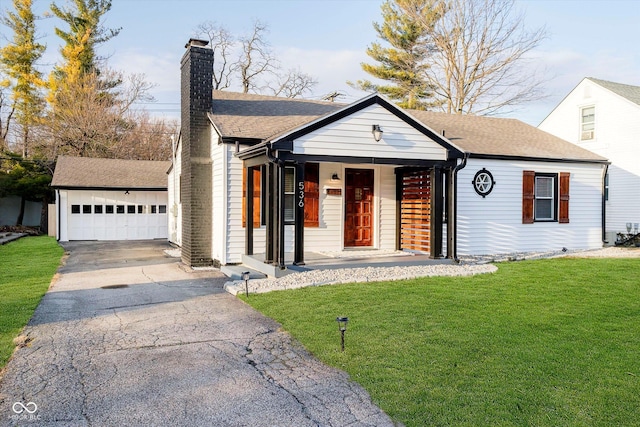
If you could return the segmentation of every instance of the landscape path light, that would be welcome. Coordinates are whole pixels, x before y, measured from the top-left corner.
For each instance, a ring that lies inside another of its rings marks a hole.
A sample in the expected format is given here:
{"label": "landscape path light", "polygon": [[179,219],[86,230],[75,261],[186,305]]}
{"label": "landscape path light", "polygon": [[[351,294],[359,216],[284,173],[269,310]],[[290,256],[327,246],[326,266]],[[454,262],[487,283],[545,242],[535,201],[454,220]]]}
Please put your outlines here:
{"label": "landscape path light", "polygon": [[337,317],[336,320],[338,322],[339,330],[341,333],[341,351],[345,352],[344,351],[345,347],[344,335],[347,328],[348,318],[349,317]]}
{"label": "landscape path light", "polygon": [[242,272],[242,280],[244,280],[245,284],[246,295],[248,299],[249,294],[248,289],[248,281],[250,277],[250,272],[246,271],[247,272]]}

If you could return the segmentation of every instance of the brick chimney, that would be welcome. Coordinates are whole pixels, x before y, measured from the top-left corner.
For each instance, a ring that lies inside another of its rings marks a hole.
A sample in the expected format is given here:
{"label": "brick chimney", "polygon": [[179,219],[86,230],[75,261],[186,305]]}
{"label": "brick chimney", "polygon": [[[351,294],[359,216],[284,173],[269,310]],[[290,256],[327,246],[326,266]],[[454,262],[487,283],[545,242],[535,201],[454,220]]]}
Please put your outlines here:
{"label": "brick chimney", "polygon": [[206,47],[209,42],[191,38],[185,47],[187,49],[181,61],[181,133],[182,137],[181,158],[181,182],[180,186],[182,206],[182,262],[192,267],[212,265],[212,184],[211,127],[207,115],[212,109],[212,94],[213,50]]}

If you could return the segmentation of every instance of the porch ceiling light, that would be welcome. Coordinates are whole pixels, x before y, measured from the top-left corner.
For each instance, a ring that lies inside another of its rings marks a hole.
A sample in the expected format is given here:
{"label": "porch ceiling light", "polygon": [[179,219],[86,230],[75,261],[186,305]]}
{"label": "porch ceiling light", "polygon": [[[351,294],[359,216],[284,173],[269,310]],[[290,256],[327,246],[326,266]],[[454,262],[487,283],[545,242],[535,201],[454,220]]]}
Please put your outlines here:
{"label": "porch ceiling light", "polygon": [[375,124],[373,125],[372,126],[372,133],[376,142],[378,142],[380,141],[382,137],[383,131],[380,126],[381,125]]}

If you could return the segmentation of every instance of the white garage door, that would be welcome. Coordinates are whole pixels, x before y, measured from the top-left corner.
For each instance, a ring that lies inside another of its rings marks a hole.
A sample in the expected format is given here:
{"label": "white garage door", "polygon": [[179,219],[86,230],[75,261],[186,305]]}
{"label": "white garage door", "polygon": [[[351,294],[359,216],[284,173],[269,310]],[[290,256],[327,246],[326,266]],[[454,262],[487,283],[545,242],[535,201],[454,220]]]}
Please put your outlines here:
{"label": "white garage door", "polygon": [[167,191],[88,191],[68,190],[67,208],[68,240],[135,240],[168,238],[167,207]]}

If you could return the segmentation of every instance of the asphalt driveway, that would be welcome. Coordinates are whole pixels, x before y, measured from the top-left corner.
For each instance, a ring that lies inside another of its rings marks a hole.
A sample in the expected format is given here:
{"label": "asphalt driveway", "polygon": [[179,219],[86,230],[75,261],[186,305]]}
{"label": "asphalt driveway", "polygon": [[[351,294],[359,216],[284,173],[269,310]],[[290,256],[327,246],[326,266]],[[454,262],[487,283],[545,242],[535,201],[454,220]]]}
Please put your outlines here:
{"label": "asphalt driveway", "polygon": [[23,333],[28,344],[17,351],[0,379],[0,425],[77,426],[165,425],[258,426],[379,426],[394,424],[371,402],[367,393],[343,373],[321,364],[279,329],[279,325],[222,290],[225,275],[214,271],[185,271],[176,259],[165,256],[166,243],[154,241],[139,242],[78,242],[63,245],[70,255]]}

